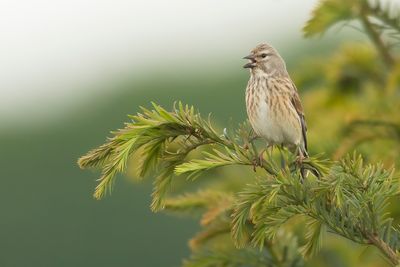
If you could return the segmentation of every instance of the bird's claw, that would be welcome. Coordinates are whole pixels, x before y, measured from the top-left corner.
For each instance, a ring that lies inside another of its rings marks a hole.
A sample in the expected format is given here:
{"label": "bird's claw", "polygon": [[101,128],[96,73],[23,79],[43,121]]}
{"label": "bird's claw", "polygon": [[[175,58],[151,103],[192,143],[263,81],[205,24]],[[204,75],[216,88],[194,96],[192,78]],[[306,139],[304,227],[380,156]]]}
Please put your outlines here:
{"label": "bird's claw", "polygon": [[256,158],[254,158],[252,162],[253,164],[253,171],[256,172],[257,165],[258,167],[259,165],[259,164]]}
{"label": "bird's claw", "polygon": [[258,156],[258,162],[259,166],[262,166],[262,164],[264,160],[263,153],[264,155],[265,150],[264,150],[260,152]]}
{"label": "bird's claw", "polygon": [[265,151],[264,149],[261,153],[259,153],[257,157],[253,159],[253,169],[255,173],[256,171],[256,167],[262,167],[263,165],[264,158],[263,155]]}
{"label": "bird's claw", "polygon": [[295,161],[297,165],[301,166],[303,164],[303,160],[306,158],[304,156],[300,154],[300,155],[297,156]]}

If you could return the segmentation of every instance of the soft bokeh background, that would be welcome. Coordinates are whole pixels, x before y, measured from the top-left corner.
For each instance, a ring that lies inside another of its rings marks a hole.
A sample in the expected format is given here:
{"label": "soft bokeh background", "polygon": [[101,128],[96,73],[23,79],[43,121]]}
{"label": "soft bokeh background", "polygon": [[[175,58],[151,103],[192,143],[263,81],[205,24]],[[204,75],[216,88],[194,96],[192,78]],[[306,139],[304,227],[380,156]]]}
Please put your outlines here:
{"label": "soft bokeh background", "polygon": [[[211,112],[218,122],[223,125],[231,118],[237,122],[245,120],[244,91],[249,73],[241,68],[244,63],[242,59],[255,44],[266,41],[275,46],[286,60],[289,70],[305,88],[309,86],[303,63],[308,58],[317,58],[340,46],[344,39],[350,39],[362,46],[365,40],[362,34],[349,30],[320,39],[304,40],[301,35],[301,29],[316,1],[271,0],[234,2],[226,0],[184,1],[179,0],[125,1],[87,0],[33,1],[16,0],[0,2],[0,30],[2,34],[0,45],[0,178],[0,266],[179,266],[181,259],[188,256],[187,240],[198,228],[196,220],[177,218],[164,214],[154,214],[149,211],[151,182],[137,183],[126,177],[119,177],[113,195],[100,201],[93,200],[92,195],[98,173],[78,170],[76,159],[90,149],[102,143],[111,130],[121,127],[127,115],[137,112],[140,105],[149,106],[151,100],[170,108],[175,100],[193,104],[205,113]],[[333,151],[334,142],[328,132],[319,129],[326,129],[327,120],[312,114],[310,126],[310,142],[315,152]],[[313,109],[317,115],[321,98],[326,105],[327,93],[307,94],[307,90],[300,87],[308,114]],[[316,142],[319,134],[326,136],[325,142]],[[333,266],[348,266],[343,263],[332,262]],[[333,71],[330,77],[335,81],[337,73]],[[337,118],[343,117],[341,112],[334,112]],[[345,99],[332,97],[336,103]]]}

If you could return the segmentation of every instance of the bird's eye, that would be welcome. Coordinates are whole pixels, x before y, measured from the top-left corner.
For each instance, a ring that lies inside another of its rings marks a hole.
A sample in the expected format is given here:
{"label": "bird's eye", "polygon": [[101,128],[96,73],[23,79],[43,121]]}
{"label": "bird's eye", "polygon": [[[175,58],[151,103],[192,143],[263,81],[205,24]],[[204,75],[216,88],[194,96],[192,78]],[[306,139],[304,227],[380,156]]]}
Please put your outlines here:
{"label": "bird's eye", "polygon": [[260,57],[264,58],[268,56],[268,54],[264,53],[260,55],[262,56]]}

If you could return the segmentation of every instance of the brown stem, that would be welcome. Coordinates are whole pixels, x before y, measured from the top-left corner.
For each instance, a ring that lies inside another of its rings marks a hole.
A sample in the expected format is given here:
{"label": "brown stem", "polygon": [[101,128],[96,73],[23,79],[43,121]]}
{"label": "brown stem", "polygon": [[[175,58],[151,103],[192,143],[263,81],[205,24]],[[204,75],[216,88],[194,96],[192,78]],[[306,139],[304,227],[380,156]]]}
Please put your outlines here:
{"label": "brown stem", "polygon": [[372,244],[380,250],[390,261],[394,266],[397,266],[399,264],[399,260],[397,256],[397,253],[386,243],[376,235],[369,235],[368,238],[371,243]]}
{"label": "brown stem", "polygon": [[381,55],[387,67],[390,68],[394,65],[394,60],[388,49],[385,45],[379,34],[373,26],[373,24],[369,21],[368,16],[369,7],[365,4],[362,9],[360,16],[361,21],[365,29],[367,34],[371,40],[375,45],[377,49]]}

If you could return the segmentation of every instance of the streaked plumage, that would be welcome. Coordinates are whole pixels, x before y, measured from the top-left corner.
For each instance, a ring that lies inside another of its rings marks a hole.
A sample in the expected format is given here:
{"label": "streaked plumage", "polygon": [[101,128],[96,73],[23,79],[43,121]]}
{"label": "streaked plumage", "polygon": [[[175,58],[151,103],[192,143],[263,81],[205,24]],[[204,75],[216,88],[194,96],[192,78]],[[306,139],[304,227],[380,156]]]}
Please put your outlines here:
{"label": "streaked plumage", "polygon": [[249,120],[256,134],[266,140],[269,145],[283,145],[289,148],[293,152],[297,151],[298,155],[303,158],[308,156],[307,150],[306,125],[303,109],[297,90],[288,73],[284,62],[276,50],[268,44],[261,44],[252,50],[250,55],[246,57],[250,62],[243,67],[250,69],[250,78],[246,90],[246,104]]}

